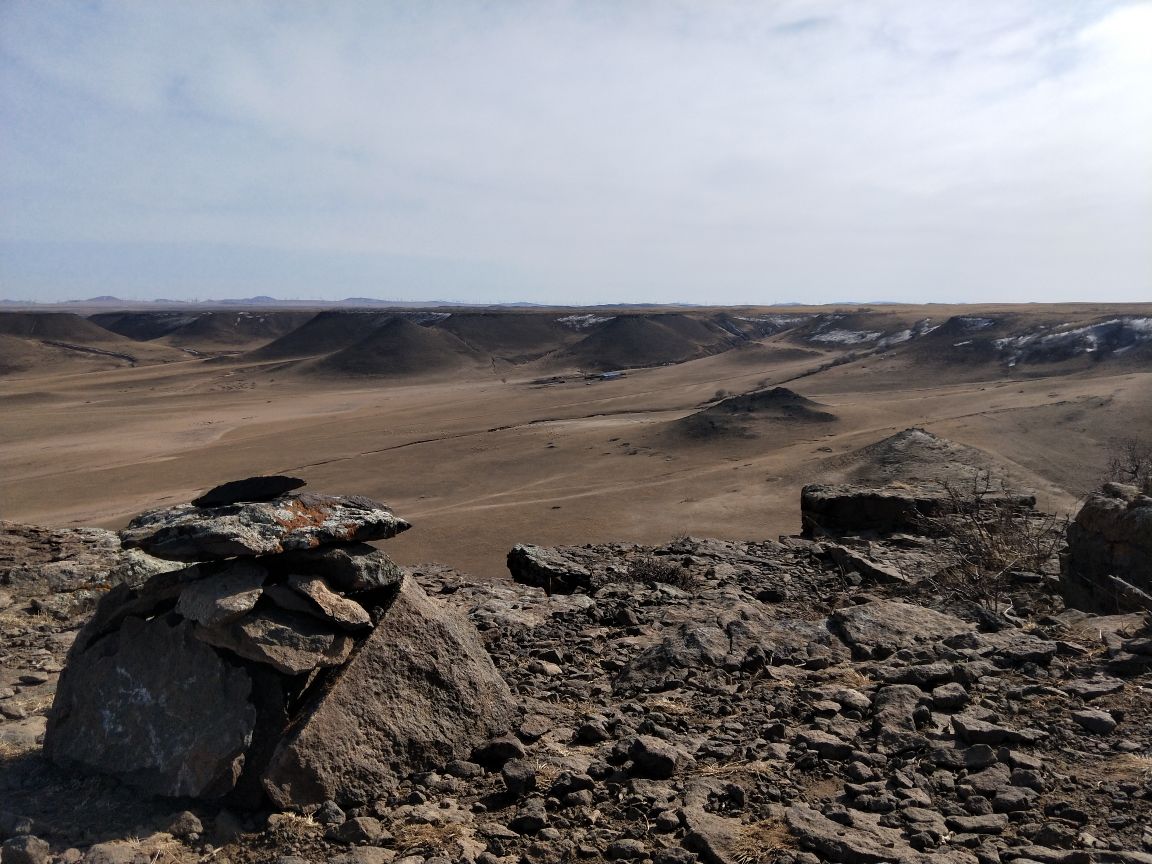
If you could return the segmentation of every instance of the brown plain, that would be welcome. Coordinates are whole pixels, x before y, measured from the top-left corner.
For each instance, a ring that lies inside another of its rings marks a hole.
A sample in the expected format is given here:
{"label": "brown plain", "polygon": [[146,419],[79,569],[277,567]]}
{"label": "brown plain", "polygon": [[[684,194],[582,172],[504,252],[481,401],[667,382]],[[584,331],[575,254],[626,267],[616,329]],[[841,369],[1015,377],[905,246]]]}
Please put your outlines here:
{"label": "brown plain", "polygon": [[[876,443],[913,425],[980,451],[1018,483],[1037,490],[1041,506],[1066,511],[1099,480],[1115,438],[1152,431],[1152,341],[1098,360],[1090,352],[1018,363],[968,350],[954,319],[994,319],[996,334],[1024,334],[1129,316],[1152,318],[1152,305],[1076,305],[799,308],[656,310],[457,311],[451,316],[393,318],[392,311],[329,314],[316,323],[317,310],[221,311],[167,330],[143,313],[49,316],[21,311],[0,313],[0,518],[49,525],[83,524],[117,528],[142,509],[188,500],[216,483],[264,472],[299,475],[316,491],[368,495],[387,503],[416,526],[387,546],[401,563],[438,560],[484,579],[504,578],[504,554],[514,543],[571,544],[622,541],[660,543],[680,534],[763,539],[797,531],[800,486],[872,476]],[[888,346],[813,339],[812,317],[839,314],[823,331],[898,333],[928,319],[944,328]],[[784,386],[807,401],[775,396],[752,410],[717,408],[718,391],[741,394]],[[558,319],[589,314],[616,320],[585,325]],[[582,375],[635,366],[611,381]],[[781,331],[767,319],[806,316]]]}

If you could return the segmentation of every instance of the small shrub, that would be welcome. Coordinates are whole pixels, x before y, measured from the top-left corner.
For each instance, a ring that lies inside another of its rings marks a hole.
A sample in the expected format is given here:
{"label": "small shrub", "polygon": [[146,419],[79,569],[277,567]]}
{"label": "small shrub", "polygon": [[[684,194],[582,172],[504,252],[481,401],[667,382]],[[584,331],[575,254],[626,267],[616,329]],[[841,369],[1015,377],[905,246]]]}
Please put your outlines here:
{"label": "small shrub", "polygon": [[632,559],[628,567],[627,580],[647,585],[658,583],[665,584],[684,590],[690,590],[696,586],[696,579],[692,573],[679,562],[666,557],[649,554]]}
{"label": "small shrub", "polygon": [[1106,476],[1106,480],[1135,486],[1147,494],[1152,494],[1152,441],[1134,437],[1115,439],[1111,444]]}
{"label": "small shrub", "polygon": [[1005,487],[994,488],[987,474],[979,474],[967,485],[941,483],[951,502],[950,514],[921,518],[926,532],[942,537],[951,548],[955,561],[935,576],[933,581],[941,591],[999,614],[1008,606],[1008,594],[1012,586],[1011,574],[1015,571],[1042,571],[1054,558],[1064,542],[1068,518],[1044,513],[1006,503],[1002,498],[1008,493]]}

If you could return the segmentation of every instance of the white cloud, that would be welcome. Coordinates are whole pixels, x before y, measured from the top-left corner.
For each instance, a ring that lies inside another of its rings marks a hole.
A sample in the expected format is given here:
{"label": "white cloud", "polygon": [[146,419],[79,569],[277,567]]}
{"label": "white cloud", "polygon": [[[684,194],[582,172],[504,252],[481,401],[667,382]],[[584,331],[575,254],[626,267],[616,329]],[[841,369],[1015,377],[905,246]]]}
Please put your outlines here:
{"label": "white cloud", "polygon": [[[35,241],[236,246],[384,260],[390,256],[495,268],[505,281],[501,299],[664,299],[760,302],[789,299],[1040,299],[1152,297],[1152,184],[1150,180],[1152,3],[955,2],[800,0],[779,3],[737,2],[332,4],[123,2],[88,6],[40,1],[0,6],[0,123],[18,129],[4,148],[0,193],[13,204],[0,219],[6,293],[17,293],[30,268],[20,245]],[[458,296],[452,277],[430,276],[424,293]],[[270,272],[258,293],[293,280],[287,272]],[[341,286],[295,286],[294,294],[340,293]]]}

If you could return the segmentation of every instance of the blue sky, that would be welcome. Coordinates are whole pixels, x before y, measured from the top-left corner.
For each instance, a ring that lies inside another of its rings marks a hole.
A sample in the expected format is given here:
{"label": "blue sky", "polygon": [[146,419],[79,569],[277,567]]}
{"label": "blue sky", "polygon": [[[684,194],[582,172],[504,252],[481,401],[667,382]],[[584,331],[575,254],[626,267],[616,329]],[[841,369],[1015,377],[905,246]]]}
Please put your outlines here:
{"label": "blue sky", "polygon": [[320,2],[69,2],[6,0],[0,4],[0,299],[56,300],[110,294],[122,297],[446,298],[469,301],[770,303],[774,302],[1152,300],[1152,2],[1041,0],[756,0]]}

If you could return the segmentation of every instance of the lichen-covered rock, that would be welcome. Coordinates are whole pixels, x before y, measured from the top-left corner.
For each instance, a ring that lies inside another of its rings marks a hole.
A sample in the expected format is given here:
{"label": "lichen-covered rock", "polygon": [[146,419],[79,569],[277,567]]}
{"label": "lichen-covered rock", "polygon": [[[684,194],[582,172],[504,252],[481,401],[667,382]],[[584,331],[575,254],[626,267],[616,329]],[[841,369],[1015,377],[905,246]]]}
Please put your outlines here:
{"label": "lichen-covered rock", "polygon": [[267,555],[314,548],[330,544],[386,539],[408,529],[411,524],[395,516],[385,505],[363,497],[302,494],[268,501],[205,507],[189,504],[149,511],[134,518],[119,535],[125,547],[138,547],[156,557],[174,560],[202,561],[244,556]]}
{"label": "lichen-covered rock", "polygon": [[323,695],[281,743],[266,770],[264,785],[271,799],[279,806],[297,806],[333,800],[340,804],[370,802],[411,772],[467,755],[474,746],[511,727],[516,715],[515,701],[469,623],[453,611],[429,599],[414,581],[406,578],[396,598],[370,636],[350,662],[336,672]]}
{"label": "lichen-covered rock", "polygon": [[137,550],[123,550],[115,533],[96,528],[78,527],[49,528],[0,520],[0,583],[10,595],[20,599],[34,598],[45,611],[61,611],[67,615],[90,611],[99,594],[120,583],[138,585],[157,573],[180,566],[151,556]]}
{"label": "lichen-covered rock", "polygon": [[44,745],[46,755],[58,763],[114,776],[150,794],[212,798],[230,792],[240,774],[255,725],[256,711],[249,700],[253,684],[245,670],[227,662],[218,653],[192,636],[192,624],[173,615],[149,619],[126,618],[117,630],[70,658],[49,716]]}

